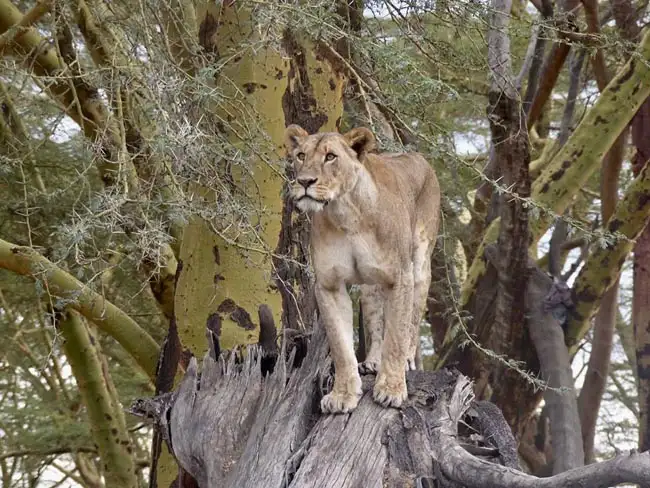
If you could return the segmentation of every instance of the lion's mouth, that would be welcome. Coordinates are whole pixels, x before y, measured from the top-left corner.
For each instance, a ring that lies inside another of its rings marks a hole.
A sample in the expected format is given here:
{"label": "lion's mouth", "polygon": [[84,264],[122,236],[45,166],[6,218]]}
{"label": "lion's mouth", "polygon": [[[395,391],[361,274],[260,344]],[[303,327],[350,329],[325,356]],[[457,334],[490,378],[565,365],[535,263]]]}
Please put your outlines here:
{"label": "lion's mouth", "polygon": [[296,201],[308,200],[322,204],[323,206],[327,206],[329,202],[329,200],[324,199],[320,199],[313,197],[310,196],[306,194],[303,194],[303,195],[296,199]]}

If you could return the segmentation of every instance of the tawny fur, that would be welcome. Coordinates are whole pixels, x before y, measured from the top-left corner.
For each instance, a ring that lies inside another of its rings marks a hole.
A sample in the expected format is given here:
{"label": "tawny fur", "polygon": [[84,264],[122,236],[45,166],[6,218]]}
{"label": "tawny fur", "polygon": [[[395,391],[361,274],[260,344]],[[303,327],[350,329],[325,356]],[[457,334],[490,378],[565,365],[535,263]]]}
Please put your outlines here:
{"label": "tawny fur", "polygon": [[[419,326],[425,306],[431,277],[430,260],[439,226],[440,190],[434,170],[420,154],[372,154],[376,141],[369,129],[357,128],[344,135],[336,133],[309,134],[299,126],[293,125],[286,128],[285,145],[295,165],[296,181],[291,192],[297,207],[303,211],[312,212],[311,253],[316,279],[316,296],[335,368],[334,388],[321,402],[321,409],[327,413],[349,412],[357,406],[361,392],[360,370],[378,372],[372,396],[380,405],[399,407],[407,396],[405,369],[414,369]],[[346,284],[360,284],[366,336],[370,343],[366,360],[359,367],[354,353],[352,307]]]}

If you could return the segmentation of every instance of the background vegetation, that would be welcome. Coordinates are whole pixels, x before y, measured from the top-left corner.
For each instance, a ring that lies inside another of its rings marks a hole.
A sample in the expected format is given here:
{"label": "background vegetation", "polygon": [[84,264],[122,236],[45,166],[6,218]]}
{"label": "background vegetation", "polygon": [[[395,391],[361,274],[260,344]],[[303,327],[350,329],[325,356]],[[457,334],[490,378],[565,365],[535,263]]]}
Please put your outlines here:
{"label": "background vegetation", "polygon": [[[573,371],[569,388],[580,416],[584,461],[606,458],[621,449],[650,447],[647,412],[650,389],[650,232],[642,233],[650,213],[648,162],[650,153],[650,41],[640,30],[649,17],[646,0],[511,1],[503,33],[510,44],[496,65],[489,49],[498,1],[247,1],[205,2],[197,0],[0,0],[0,372],[0,484],[5,487],[66,486],[147,486],[152,461],[160,486],[169,486],[177,470],[163,448],[160,461],[151,427],[122,411],[134,399],[170,389],[174,374],[156,374],[160,353],[168,351],[170,322],[178,331],[180,373],[190,353],[201,358],[207,349],[206,326],[219,336],[222,348],[256,342],[268,309],[279,329],[301,331],[315,314],[306,238],[308,219],[293,213],[283,191],[291,176],[281,145],[285,125],[297,122],[310,131],[372,127],[383,150],[415,149],[425,154],[438,173],[443,191],[443,219],[427,316],[421,330],[424,368],[455,364],[474,378],[476,395],[499,404],[520,443],[520,454],[530,472],[542,474],[557,470],[541,386],[547,378],[530,342],[523,306],[513,291],[527,284],[519,265],[530,257],[568,287],[572,305],[563,311],[564,336]],[[501,260],[492,273],[482,249],[497,242]],[[485,316],[485,299],[496,308]]]}

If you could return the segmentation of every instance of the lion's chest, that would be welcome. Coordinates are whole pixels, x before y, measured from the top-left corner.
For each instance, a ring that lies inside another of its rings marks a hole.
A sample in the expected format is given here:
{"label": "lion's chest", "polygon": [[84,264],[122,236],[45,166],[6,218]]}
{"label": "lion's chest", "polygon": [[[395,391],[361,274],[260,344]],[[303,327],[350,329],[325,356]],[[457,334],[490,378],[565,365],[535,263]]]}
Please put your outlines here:
{"label": "lion's chest", "polygon": [[341,234],[331,235],[323,241],[313,244],[313,263],[317,279],[321,285],[330,288],[337,288],[341,282],[348,284],[374,284],[391,285],[394,280],[394,267],[389,256],[383,251],[373,235],[368,233],[350,234],[339,233]]}

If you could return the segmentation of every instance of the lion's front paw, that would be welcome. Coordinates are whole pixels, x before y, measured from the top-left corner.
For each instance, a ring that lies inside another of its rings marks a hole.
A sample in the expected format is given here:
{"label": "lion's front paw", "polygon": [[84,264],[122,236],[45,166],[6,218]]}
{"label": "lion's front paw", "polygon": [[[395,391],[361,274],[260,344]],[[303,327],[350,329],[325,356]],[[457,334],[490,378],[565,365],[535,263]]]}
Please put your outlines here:
{"label": "lion's front paw", "polygon": [[321,403],[321,409],[323,413],[347,413],[353,411],[357,406],[362,393],[361,385],[361,379],[356,371],[353,372],[355,373],[346,379],[342,379],[335,376],[334,386],[333,390],[322,398]]}
{"label": "lion's front paw", "polygon": [[321,409],[323,413],[330,413],[334,414],[339,413],[348,413],[352,411],[357,407],[359,400],[359,395],[355,393],[341,393],[333,391],[322,398],[321,403]]}
{"label": "lion's front paw", "polygon": [[385,407],[400,407],[408,395],[406,385],[404,379],[398,380],[393,380],[389,381],[384,375],[380,374],[375,384],[373,391],[373,397],[376,402]]}
{"label": "lion's front paw", "polygon": [[359,364],[359,370],[361,374],[363,374],[376,373],[379,369],[380,361],[367,360]]}

